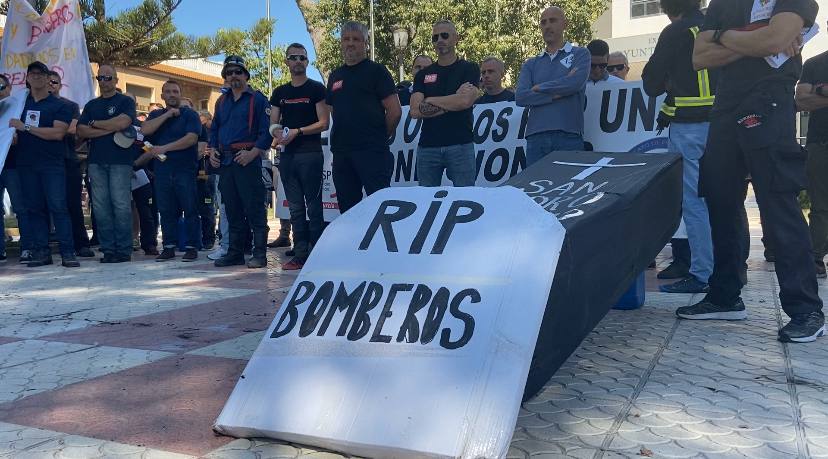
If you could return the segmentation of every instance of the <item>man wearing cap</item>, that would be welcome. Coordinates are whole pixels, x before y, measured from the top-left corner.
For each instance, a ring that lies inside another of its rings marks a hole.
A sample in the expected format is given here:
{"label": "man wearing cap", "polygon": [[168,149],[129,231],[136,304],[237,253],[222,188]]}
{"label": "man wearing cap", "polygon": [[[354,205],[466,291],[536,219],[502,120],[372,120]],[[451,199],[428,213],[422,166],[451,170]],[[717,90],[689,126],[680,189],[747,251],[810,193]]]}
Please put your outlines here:
{"label": "man wearing cap", "polygon": [[227,254],[214,262],[217,267],[245,264],[244,247],[246,237],[245,216],[253,233],[253,256],[246,265],[250,268],[261,268],[266,266],[266,247],[268,231],[266,216],[266,191],[261,177],[262,153],[270,148],[272,138],[268,130],[269,126],[270,106],[266,96],[248,86],[250,76],[243,59],[237,56],[228,56],[225,60],[221,75],[230,84],[230,91],[220,97],[215,106],[209,141],[211,166],[220,168],[219,187],[230,225],[230,244]]}
{"label": "man wearing cap", "polygon": [[31,87],[20,119],[10,119],[9,126],[16,129],[17,165],[27,213],[33,253],[32,260],[26,265],[33,268],[53,263],[48,243],[50,212],[53,219],[64,267],[79,267],[74,251],[71,221],[67,208],[65,196],[66,187],[65,154],[64,138],[72,118],[69,106],[49,92],[48,66],[36,60],[27,67],[26,83]]}
{"label": "man wearing cap", "polygon": [[[132,99],[115,91],[118,80],[116,69],[110,64],[100,64],[97,78],[101,95],[86,104],[79,120],[77,129],[79,137],[89,139],[88,174],[92,190],[92,198],[100,249],[104,253],[101,263],[115,263],[131,261],[132,247],[131,183],[133,156],[132,144],[135,134],[132,125],[136,117],[136,105]],[[120,145],[116,143],[115,134],[127,129],[131,129],[132,139],[124,138]]]}
{"label": "man wearing cap", "polygon": [[332,171],[340,212],[346,211],[361,201],[364,192],[369,195],[390,185],[394,160],[387,142],[394,135],[401,116],[401,108],[392,77],[385,67],[367,58],[369,32],[365,25],[357,22],[345,22],[341,29],[341,48],[344,65],[333,71],[328,79],[326,102],[331,106],[333,121],[330,143],[333,156]]}
{"label": "man wearing cap", "polygon": [[[166,108],[151,112],[142,126],[142,132],[153,146],[150,151],[156,158],[154,166],[155,182],[155,195],[161,217],[161,224],[163,239],[163,250],[155,261],[165,261],[175,258],[175,249],[180,242],[184,242],[185,252],[182,261],[193,261],[198,258],[197,250],[200,236],[200,228],[196,198],[196,180],[198,165],[197,141],[202,127],[197,113],[182,103],[180,83],[170,79],[162,87],[162,98],[166,104]],[[182,210],[184,215],[187,241],[178,241],[178,221]]]}

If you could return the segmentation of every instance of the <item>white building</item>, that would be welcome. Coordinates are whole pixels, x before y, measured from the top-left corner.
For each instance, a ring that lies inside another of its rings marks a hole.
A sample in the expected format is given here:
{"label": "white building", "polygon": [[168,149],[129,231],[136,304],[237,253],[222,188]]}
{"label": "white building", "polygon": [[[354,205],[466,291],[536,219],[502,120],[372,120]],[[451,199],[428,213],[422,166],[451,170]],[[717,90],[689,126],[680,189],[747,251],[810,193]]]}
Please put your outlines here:
{"label": "white building", "polygon": [[[611,51],[620,51],[624,53],[630,62],[631,70],[628,79],[639,79],[644,65],[652,54],[660,32],[670,23],[667,17],[661,13],[658,0],[612,0],[608,9],[594,24],[595,37],[603,39],[609,43]],[[819,35],[806,45],[803,51],[803,56],[807,58],[828,50],[828,27],[825,22],[828,18],[828,0],[817,0],[821,7],[817,20],[821,29]],[[702,5],[706,6],[709,0],[702,0]]]}

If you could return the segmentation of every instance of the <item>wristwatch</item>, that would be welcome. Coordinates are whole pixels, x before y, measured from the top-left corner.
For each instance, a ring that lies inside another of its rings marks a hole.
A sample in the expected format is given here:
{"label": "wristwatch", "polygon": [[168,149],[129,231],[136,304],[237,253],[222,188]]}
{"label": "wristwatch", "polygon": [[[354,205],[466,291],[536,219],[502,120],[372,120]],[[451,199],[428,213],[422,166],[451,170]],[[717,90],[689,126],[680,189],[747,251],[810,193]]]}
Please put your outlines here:
{"label": "wristwatch", "polygon": [[721,40],[722,35],[728,30],[726,29],[717,29],[719,30],[715,30],[712,38],[712,42],[719,45],[722,45]]}
{"label": "wristwatch", "polygon": [[88,124],[89,127],[93,127],[95,122],[95,120],[90,120]]}
{"label": "wristwatch", "polygon": [[24,124],[24,129],[27,133],[28,132],[31,130],[32,126],[27,124],[25,126]]}
{"label": "wristwatch", "polygon": [[301,128],[296,129],[298,130],[298,136],[303,136],[304,134]]}

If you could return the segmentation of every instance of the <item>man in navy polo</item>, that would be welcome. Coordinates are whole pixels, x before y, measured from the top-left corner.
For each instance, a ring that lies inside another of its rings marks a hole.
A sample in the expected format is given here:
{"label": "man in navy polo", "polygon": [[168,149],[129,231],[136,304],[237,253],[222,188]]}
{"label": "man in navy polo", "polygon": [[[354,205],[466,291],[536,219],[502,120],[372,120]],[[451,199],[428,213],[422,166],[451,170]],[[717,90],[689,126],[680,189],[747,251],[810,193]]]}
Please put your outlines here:
{"label": "man in navy polo", "polygon": [[268,99],[261,93],[250,88],[248,84],[250,76],[243,59],[237,56],[227,56],[221,75],[230,86],[230,91],[220,97],[215,106],[209,141],[211,166],[220,168],[219,187],[229,223],[230,243],[227,254],[215,261],[215,266],[220,267],[245,264],[244,247],[247,236],[245,217],[253,233],[253,255],[247,264],[248,268],[266,268],[266,248],[268,232],[265,203],[266,193],[261,174],[262,154],[270,148],[272,137],[268,131],[271,111]]}
{"label": "man in navy polo", "polygon": [[30,90],[20,119],[10,119],[9,126],[16,129],[17,164],[28,215],[29,229],[32,239],[33,258],[26,266],[37,267],[53,263],[48,243],[50,212],[53,218],[64,267],[79,267],[74,251],[72,228],[65,197],[66,183],[64,138],[72,118],[70,107],[51,93],[48,78],[49,68],[41,62],[35,61],[28,66],[26,80]]}
{"label": "man in navy polo", "polygon": [[99,261],[103,263],[118,263],[130,261],[133,249],[132,240],[131,180],[133,171],[133,151],[131,146],[124,148],[115,143],[114,138],[115,133],[131,127],[136,119],[136,104],[131,98],[115,91],[118,80],[116,70],[112,65],[100,64],[97,77],[101,95],[87,103],[78,122],[77,131],[79,137],[90,139],[90,149],[88,159],[88,176],[90,180],[94,213],[101,250],[105,256]]}
{"label": "man in navy polo", "polygon": [[[196,178],[198,167],[198,156],[197,145],[201,127],[199,116],[193,109],[181,104],[181,86],[177,81],[169,80],[162,87],[162,98],[166,104],[166,108],[153,111],[142,125],[142,132],[153,146],[150,152],[156,157],[154,166],[155,180],[155,196],[161,217],[161,225],[163,236],[163,250],[155,261],[166,261],[175,257],[175,248],[178,244],[178,221],[182,210],[185,218],[187,240],[184,241],[185,251],[182,261],[193,261],[198,258],[197,249],[200,236],[200,227],[196,197]],[[166,155],[166,160],[160,160],[159,155]]]}

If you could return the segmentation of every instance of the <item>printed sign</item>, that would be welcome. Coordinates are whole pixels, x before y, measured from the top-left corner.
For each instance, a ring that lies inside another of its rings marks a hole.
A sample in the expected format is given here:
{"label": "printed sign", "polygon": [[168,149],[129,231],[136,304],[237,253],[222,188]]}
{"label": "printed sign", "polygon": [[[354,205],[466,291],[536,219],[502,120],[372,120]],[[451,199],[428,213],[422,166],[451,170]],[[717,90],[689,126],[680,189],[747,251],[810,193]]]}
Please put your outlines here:
{"label": "printed sign", "polygon": [[19,118],[24,108],[26,99],[28,95],[28,90],[25,90],[14,93],[0,102],[0,173],[2,173],[7,155],[12,143],[15,132],[14,128],[9,127],[9,121],[14,118]]}
{"label": "printed sign", "polygon": [[4,31],[0,69],[9,79],[15,92],[25,89],[26,68],[32,61],[41,61],[60,75],[63,83],[62,96],[77,103],[82,107],[94,96],[93,78],[91,71],[80,9],[78,0],[52,0],[40,16],[27,0],[8,0],[8,15]]}
{"label": "printed sign", "polygon": [[242,375],[216,423],[217,431],[234,436],[266,436],[369,457],[419,458],[428,457],[505,457],[513,432],[535,344],[551,288],[565,232],[559,221],[516,188],[390,188],[377,192],[334,221],[323,234]]}
{"label": "printed sign", "polygon": [[[660,134],[656,133],[656,118],[664,98],[648,97],[644,92],[640,81],[630,82],[609,83],[599,87],[591,86],[587,88],[587,104],[584,112],[585,124],[584,138],[588,148],[605,152],[655,152],[667,150],[667,129]],[[474,142],[476,146],[477,186],[497,186],[519,173],[526,167],[526,148],[525,131],[528,112],[512,102],[502,102],[474,106]],[[422,121],[411,118],[407,107],[403,107],[403,116],[391,145],[391,151],[394,157],[394,167],[392,173],[392,186],[417,186],[416,167],[416,151]],[[333,221],[339,214],[332,174],[332,155],[328,146],[324,144],[323,187],[322,199],[325,221]],[[290,218],[281,181],[278,185],[276,215],[280,218]],[[444,176],[443,185],[449,185],[450,181]]]}

